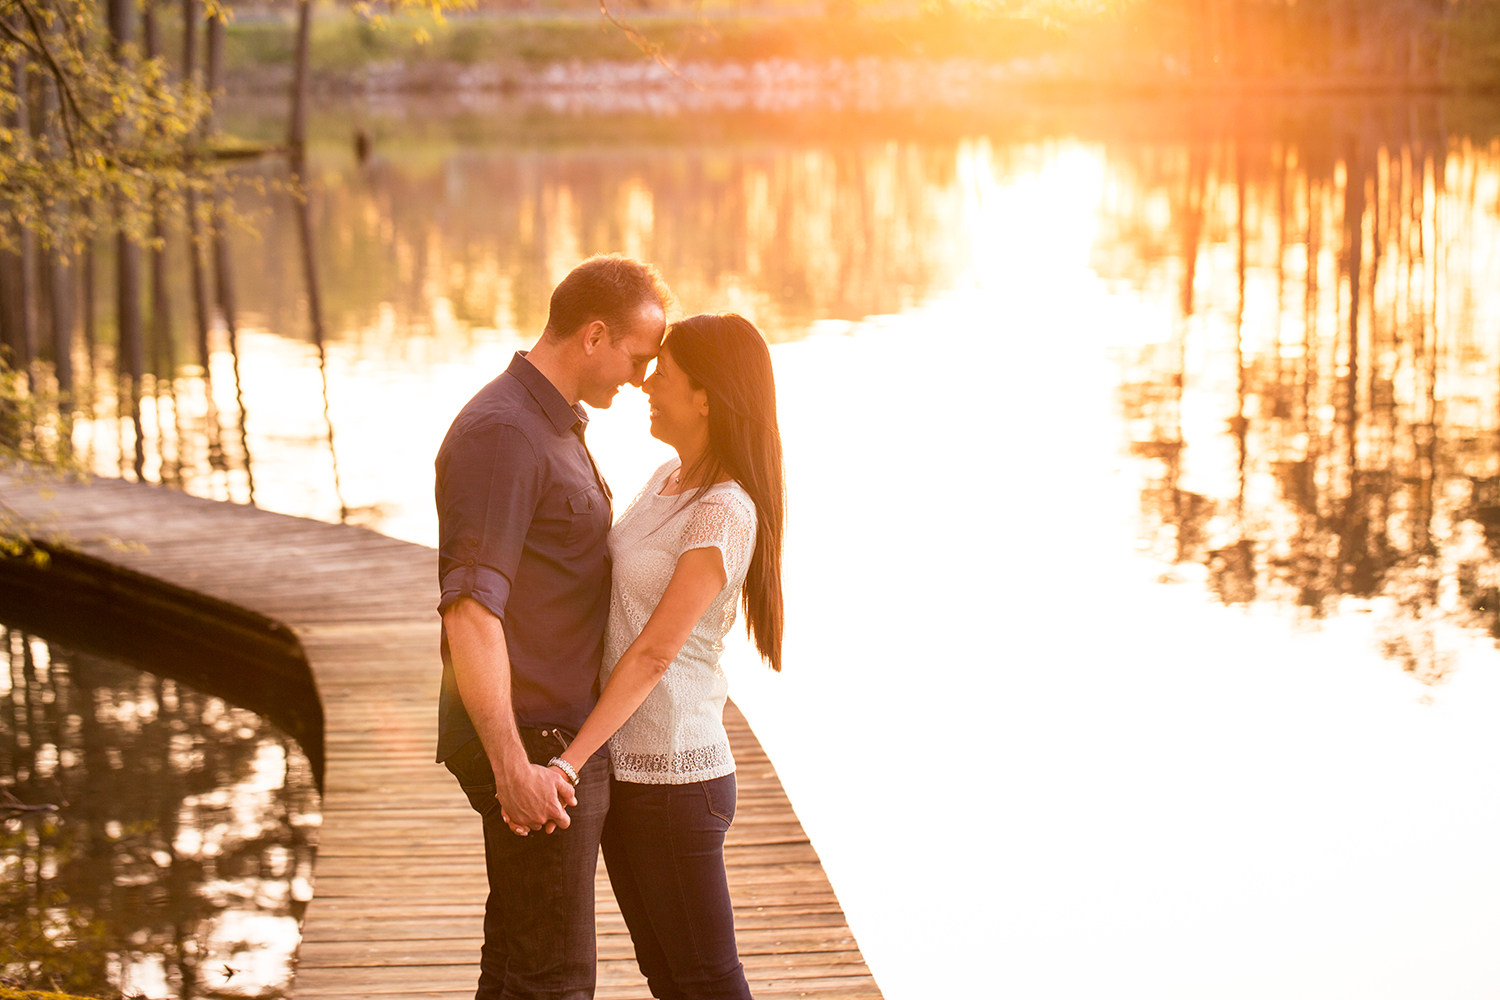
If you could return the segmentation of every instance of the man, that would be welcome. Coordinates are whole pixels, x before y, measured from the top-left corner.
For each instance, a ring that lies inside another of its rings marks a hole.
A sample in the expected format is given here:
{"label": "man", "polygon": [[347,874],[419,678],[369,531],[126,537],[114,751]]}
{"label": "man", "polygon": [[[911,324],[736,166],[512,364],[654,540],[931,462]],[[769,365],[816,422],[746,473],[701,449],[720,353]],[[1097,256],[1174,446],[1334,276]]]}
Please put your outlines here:
{"label": "man", "polygon": [[599,837],[608,803],[608,760],[597,754],[572,780],[547,765],[570,741],[595,703],[610,589],[607,536],[612,520],[610,494],[584,443],[587,415],[578,402],[606,408],[624,382],[639,387],[661,344],[670,294],[654,268],[620,255],[594,256],[577,267],[554,289],[546,328],[531,352],[518,352],[506,371],[475,395],[454,420],[436,460],[443,665],[437,756],[453,773],[482,819],[489,886],[477,998],[570,1000],[593,997],[596,961],[594,883]]}

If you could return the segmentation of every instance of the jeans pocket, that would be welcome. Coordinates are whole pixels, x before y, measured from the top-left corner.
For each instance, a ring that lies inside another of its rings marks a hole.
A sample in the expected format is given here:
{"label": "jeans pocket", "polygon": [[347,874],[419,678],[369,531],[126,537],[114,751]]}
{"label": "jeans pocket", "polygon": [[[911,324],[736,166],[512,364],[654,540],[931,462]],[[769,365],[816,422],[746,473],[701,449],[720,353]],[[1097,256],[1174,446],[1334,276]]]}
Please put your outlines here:
{"label": "jeans pocket", "polygon": [[487,816],[490,811],[499,808],[500,803],[496,797],[497,787],[493,784],[485,785],[460,785],[461,789],[467,797],[472,808],[482,816]]}
{"label": "jeans pocket", "polygon": [[519,727],[518,732],[530,762],[545,765],[552,757],[561,755],[574,737],[566,731],[559,728],[547,730]]}
{"label": "jeans pocket", "polygon": [[728,826],[732,823],[736,808],[737,792],[734,774],[730,774],[719,778],[698,782],[705,795],[708,812]]}
{"label": "jeans pocket", "polygon": [[483,816],[499,804],[495,797],[497,790],[488,758],[480,741],[476,736],[445,761],[446,768],[454,775],[473,808]]}

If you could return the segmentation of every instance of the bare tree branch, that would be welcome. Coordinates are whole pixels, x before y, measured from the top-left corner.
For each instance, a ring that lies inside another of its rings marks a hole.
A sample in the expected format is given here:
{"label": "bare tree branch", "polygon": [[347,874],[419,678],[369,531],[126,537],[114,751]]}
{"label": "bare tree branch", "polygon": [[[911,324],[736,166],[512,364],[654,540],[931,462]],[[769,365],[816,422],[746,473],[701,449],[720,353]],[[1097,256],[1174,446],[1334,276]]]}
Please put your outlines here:
{"label": "bare tree branch", "polygon": [[26,804],[8,791],[3,791],[3,796],[0,800],[0,809],[11,813],[20,814],[32,812],[57,812],[60,806],[54,804]]}
{"label": "bare tree branch", "polygon": [[619,30],[639,49],[674,76],[701,92],[704,88],[698,83],[685,77],[662,56],[660,45],[652,42],[636,28],[618,18],[608,9],[607,0],[599,0],[600,10],[604,17]]}
{"label": "bare tree branch", "polygon": [[[43,30],[34,11],[25,0],[15,0],[27,18],[43,59],[47,63],[60,90],[74,114],[81,122],[85,121],[66,75],[53,56],[43,36]],[[71,157],[75,166],[81,163],[75,134],[67,114],[64,112],[59,115],[63,124]]]}
{"label": "bare tree branch", "polygon": [[28,52],[34,56],[41,56],[41,53],[26,39],[22,36],[16,33],[7,20],[2,16],[0,16],[0,29],[15,42],[23,46]]}

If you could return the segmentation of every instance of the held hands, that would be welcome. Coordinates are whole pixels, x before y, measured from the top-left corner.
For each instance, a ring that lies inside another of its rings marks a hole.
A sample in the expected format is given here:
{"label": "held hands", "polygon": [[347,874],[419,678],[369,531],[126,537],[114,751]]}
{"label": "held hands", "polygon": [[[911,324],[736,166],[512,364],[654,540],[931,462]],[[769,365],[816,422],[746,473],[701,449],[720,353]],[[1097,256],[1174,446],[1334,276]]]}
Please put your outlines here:
{"label": "held hands", "polygon": [[571,823],[565,807],[577,805],[577,798],[573,787],[560,770],[529,763],[519,773],[507,776],[497,775],[497,799],[501,804],[503,821],[518,835],[525,836],[535,829],[550,833],[557,829],[566,829]]}

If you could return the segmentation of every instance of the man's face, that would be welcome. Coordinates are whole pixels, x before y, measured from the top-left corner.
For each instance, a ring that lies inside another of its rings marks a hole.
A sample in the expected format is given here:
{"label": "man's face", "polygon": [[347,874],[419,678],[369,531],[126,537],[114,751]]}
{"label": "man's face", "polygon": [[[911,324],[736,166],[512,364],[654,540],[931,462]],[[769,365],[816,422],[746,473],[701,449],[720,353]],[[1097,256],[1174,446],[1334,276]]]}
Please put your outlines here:
{"label": "man's face", "polygon": [[627,323],[623,336],[612,342],[610,334],[622,332],[617,329],[605,332],[593,345],[581,394],[582,400],[593,408],[608,408],[621,385],[628,383],[640,387],[644,381],[647,365],[657,356],[665,331],[665,317],[661,306],[654,301],[643,304]]}

